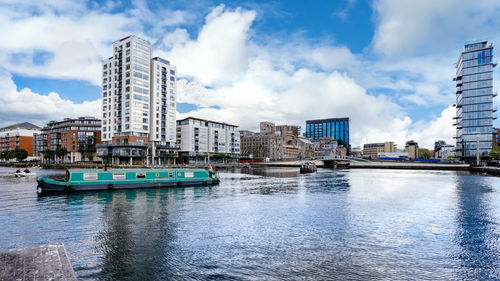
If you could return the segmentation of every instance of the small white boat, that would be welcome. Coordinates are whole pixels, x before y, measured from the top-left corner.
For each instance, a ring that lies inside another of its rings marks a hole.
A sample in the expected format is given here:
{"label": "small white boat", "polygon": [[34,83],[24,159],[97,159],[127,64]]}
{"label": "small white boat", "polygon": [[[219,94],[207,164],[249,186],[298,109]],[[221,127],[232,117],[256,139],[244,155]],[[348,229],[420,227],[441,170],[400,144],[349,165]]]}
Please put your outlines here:
{"label": "small white boat", "polygon": [[38,175],[36,173],[28,172],[30,173],[22,172],[16,172],[15,175],[15,177],[30,177]]}

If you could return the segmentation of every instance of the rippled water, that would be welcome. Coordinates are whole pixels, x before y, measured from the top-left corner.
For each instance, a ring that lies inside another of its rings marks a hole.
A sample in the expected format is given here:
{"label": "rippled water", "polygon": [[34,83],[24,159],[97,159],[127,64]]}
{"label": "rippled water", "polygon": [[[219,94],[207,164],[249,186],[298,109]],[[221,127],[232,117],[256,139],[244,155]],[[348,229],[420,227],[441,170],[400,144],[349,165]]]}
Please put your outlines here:
{"label": "rippled water", "polygon": [[[256,176],[233,173],[221,173],[222,181],[219,186],[205,187],[93,192],[40,198],[36,196],[34,179],[17,179],[11,176],[14,169],[0,168],[0,249],[59,242],[64,243],[74,268],[81,280],[195,280],[203,279],[238,280],[300,279],[317,280],[333,279],[344,280],[395,279],[399,280],[480,279],[499,279],[500,272],[500,178],[445,171],[363,170],[319,170],[317,174],[300,175],[293,169],[258,171]],[[37,170],[38,174],[56,174],[62,171]]]}

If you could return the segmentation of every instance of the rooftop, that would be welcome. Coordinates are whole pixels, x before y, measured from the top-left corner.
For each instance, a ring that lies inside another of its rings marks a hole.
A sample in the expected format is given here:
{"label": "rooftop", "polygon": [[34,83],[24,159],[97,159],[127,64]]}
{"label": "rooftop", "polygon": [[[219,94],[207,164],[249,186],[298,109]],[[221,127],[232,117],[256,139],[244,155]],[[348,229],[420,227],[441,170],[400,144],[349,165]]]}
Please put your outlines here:
{"label": "rooftop", "polygon": [[5,131],[19,128],[26,129],[40,130],[41,128],[31,123],[27,122],[21,122],[23,123],[18,123],[11,125],[8,126],[3,128],[0,128],[0,131]]}

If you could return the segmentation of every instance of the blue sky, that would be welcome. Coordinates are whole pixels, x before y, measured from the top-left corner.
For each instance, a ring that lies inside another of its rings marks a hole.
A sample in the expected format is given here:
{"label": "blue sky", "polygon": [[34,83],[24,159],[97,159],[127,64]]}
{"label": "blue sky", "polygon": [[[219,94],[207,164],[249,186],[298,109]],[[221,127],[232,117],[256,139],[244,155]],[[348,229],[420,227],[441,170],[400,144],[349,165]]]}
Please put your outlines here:
{"label": "blue sky", "polygon": [[[0,98],[4,105],[0,110],[0,125],[7,125],[14,121],[30,121],[40,125],[49,120],[81,115],[100,115],[100,60],[112,54],[111,43],[132,33],[151,41],[154,47],[153,55],[166,58],[178,67],[178,118],[190,115],[238,124],[243,129],[256,129],[260,121],[303,125],[308,118],[351,117],[351,143],[358,146],[365,142],[393,140],[402,145],[406,139],[414,139],[429,148],[437,138],[452,142],[454,131],[452,125],[454,94],[453,76],[455,62],[465,41],[484,38],[496,44],[500,39],[500,2],[491,0],[474,1],[394,1],[386,0],[298,1],[139,1],[16,1],[7,0],[0,3],[0,23],[4,28],[0,33],[5,40],[0,41]],[[497,82],[499,77],[496,70],[494,77]]]}

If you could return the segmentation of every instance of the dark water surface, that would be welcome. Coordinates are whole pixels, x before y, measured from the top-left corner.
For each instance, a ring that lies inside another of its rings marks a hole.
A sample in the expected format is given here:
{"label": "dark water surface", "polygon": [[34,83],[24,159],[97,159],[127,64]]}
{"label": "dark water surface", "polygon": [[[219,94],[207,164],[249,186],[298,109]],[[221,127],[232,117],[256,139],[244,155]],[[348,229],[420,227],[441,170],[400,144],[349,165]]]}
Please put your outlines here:
{"label": "dark water surface", "polygon": [[[81,280],[305,280],[381,280],[441,280],[445,279],[490,280],[500,279],[500,178],[470,174],[466,172],[385,170],[320,170],[317,174],[301,175],[289,168],[258,173],[265,176],[253,176],[236,173],[221,173],[222,182],[219,186],[207,187],[156,189],[85,193],[37,198],[34,179],[17,179],[12,176],[14,169],[0,168],[0,249],[59,242],[64,243],[74,268]],[[62,171],[33,170],[39,174],[58,173]]]}

